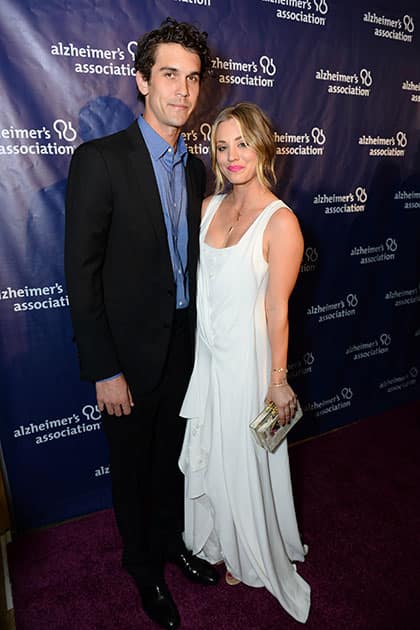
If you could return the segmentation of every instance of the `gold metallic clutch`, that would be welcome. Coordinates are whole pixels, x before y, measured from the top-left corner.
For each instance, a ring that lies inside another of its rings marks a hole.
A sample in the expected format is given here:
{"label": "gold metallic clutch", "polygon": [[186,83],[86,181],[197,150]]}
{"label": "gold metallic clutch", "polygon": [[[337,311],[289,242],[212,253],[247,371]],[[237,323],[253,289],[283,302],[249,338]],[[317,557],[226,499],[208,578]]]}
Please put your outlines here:
{"label": "gold metallic clutch", "polygon": [[258,415],[255,419],[251,421],[250,426],[251,432],[257,444],[270,452],[274,452],[287,435],[290,430],[302,417],[303,413],[299,402],[297,402],[297,409],[290,423],[283,426],[280,421],[276,406],[271,401]]}

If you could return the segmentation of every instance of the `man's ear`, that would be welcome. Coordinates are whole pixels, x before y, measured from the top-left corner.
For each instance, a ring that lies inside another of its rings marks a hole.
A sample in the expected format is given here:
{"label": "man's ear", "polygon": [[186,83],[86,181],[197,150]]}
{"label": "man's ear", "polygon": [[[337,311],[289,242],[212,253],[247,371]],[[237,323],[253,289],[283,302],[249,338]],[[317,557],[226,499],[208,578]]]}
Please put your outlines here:
{"label": "man's ear", "polygon": [[149,89],[149,83],[139,71],[136,71],[136,82],[139,92],[144,96],[148,95]]}

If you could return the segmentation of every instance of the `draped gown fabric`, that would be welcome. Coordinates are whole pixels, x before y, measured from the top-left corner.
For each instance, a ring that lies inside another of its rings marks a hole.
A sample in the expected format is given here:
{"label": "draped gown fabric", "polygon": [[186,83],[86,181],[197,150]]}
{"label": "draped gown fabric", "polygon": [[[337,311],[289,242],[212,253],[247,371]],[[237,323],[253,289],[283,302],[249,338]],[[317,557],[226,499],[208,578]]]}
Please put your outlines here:
{"label": "draped gown fabric", "polygon": [[263,233],[272,215],[285,204],[279,200],[269,204],[248,229],[237,244],[222,249],[214,248],[204,242],[208,227],[224,196],[219,194],[211,199],[201,225],[197,304],[198,313],[196,354],[194,369],[181,412],[188,422],[179,465],[185,476],[185,545],[199,556],[213,563],[223,560],[231,574],[249,586],[264,587],[273,594],[287,611],[300,622],[306,622],[310,605],[310,587],[296,571],[295,561],[303,561],[306,550],[301,542],[297,526],[291,485],[287,447],[285,441],[274,454],[270,454],[254,443],[248,424],[263,407],[271,372],[271,359],[265,312],[265,299],[268,277],[268,266],[263,257]]}

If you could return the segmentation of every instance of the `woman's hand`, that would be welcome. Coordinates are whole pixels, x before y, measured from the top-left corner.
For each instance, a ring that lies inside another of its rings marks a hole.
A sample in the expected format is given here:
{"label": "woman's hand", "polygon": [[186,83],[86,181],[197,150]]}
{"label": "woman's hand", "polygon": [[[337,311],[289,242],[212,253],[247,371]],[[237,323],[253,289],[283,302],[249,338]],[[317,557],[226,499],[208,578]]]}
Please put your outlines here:
{"label": "woman's hand", "polygon": [[266,402],[272,402],[276,405],[278,412],[280,421],[283,426],[287,423],[290,423],[297,410],[297,397],[290,385],[287,382],[279,385],[281,386],[270,385],[266,397]]}

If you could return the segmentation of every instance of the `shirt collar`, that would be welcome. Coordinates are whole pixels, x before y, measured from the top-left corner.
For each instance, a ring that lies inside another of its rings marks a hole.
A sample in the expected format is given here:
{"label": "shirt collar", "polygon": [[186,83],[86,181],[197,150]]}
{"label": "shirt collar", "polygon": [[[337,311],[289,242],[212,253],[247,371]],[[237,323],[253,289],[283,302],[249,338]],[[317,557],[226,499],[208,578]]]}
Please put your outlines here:
{"label": "shirt collar", "polygon": [[[143,116],[138,116],[138,124],[150,154],[153,159],[156,160],[162,158],[172,147],[144,120]],[[188,155],[188,151],[182,135],[181,133],[177,141],[176,154],[182,161],[185,167]]]}

